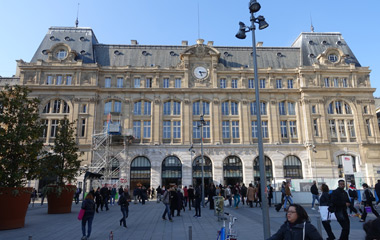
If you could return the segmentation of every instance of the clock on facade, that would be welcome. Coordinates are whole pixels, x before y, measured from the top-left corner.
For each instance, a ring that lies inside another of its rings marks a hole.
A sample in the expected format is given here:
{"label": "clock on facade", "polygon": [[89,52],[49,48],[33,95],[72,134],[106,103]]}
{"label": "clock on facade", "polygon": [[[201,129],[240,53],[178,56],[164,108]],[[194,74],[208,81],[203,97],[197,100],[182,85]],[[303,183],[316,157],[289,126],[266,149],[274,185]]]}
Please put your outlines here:
{"label": "clock on facade", "polygon": [[199,66],[195,68],[193,73],[196,78],[199,79],[203,79],[207,77],[208,77],[208,71],[205,67]]}

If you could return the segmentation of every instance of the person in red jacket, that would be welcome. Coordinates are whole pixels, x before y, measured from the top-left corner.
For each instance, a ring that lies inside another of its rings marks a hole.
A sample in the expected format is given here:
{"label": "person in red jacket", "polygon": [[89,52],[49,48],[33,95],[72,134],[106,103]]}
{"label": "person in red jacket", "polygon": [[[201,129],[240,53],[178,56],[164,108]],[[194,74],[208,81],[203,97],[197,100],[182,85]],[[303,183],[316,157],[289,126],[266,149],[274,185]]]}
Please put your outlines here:
{"label": "person in red jacket", "polygon": [[188,190],[186,185],[183,190],[184,196],[184,206],[187,207],[188,195]]}

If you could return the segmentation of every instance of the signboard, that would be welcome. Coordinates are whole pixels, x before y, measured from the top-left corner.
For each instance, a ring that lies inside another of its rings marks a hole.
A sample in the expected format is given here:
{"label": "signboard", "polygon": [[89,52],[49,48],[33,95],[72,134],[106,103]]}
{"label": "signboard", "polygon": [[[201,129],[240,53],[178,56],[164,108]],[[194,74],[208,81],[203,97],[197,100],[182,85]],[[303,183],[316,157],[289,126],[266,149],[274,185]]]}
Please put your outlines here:
{"label": "signboard", "polygon": [[119,179],[120,183],[126,183],[127,181],[127,179],[121,178]]}
{"label": "signboard", "polygon": [[343,155],[342,158],[342,162],[344,173],[345,174],[354,174],[353,168],[353,164],[352,160],[353,162],[352,156],[347,155]]}

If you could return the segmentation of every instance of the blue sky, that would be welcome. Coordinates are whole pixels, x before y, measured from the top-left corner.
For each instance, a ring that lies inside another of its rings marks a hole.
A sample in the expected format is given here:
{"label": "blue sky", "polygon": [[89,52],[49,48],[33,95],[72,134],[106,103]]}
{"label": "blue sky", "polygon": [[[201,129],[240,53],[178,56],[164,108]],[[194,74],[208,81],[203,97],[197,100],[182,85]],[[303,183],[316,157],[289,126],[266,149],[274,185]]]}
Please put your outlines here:
{"label": "blue sky", "polygon": [[[16,68],[16,60],[20,59],[29,62],[40,44],[49,27],[54,26],[74,26],[77,13],[77,6],[79,2],[79,27],[92,27],[99,42],[106,44],[130,44],[131,39],[138,40],[139,44],[146,45],[180,45],[182,40],[188,40],[190,45],[194,44],[199,35],[206,41],[214,41],[214,46],[251,46],[251,39],[240,40],[235,38],[239,20],[249,24],[248,0],[140,0],[114,0],[110,1],[90,0],[67,0],[63,1],[53,0],[20,0],[16,1],[0,0],[0,76],[6,77],[15,74]],[[361,1],[347,0],[320,0],[316,1],[302,0],[258,0],[262,7],[259,13],[265,17],[270,26],[266,30],[256,32],[256,41],[264,41],[264,46],[290,46],[300,33],[310,31],[311,17],[316,32],[341,32],[344,38],[358,59],[362,66],[369,66],[372,71],[371,76],[371,86],[378,89],[373,95],[380,98],[380,48],[378,42],[380,38],[380,33],[378,29],[380,4],[380,0],[365,0]],[[198,23],[198,5],[199,9],[199,26]]]}

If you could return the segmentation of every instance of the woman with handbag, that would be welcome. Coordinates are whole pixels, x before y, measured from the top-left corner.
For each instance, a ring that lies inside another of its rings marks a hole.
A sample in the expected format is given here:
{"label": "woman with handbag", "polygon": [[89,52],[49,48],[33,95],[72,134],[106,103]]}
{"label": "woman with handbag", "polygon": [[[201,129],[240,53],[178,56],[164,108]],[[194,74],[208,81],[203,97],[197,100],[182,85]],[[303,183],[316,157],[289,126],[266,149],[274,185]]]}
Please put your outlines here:
{"label": "woman with handbag", "polygon": [[[331,221],[329,217],[331,213],[328,210],[328,206],[332,205],[331,204],[329,190],[328,186],[326,184],[322,184],[321,186],[322,194],[320,198],[320,209],[322,224],[328,236],[327,240],[331,240],[335,239],[335,235],[333,234],[330,222]],[[322,212],[326,213],[327,211],[327,217],[325,221],[322,216]]]}
{"label": "woman with handbag", "polygon": [[[94,218],[95,210],[95,204],[93,199],[95,198],[93,196],[90,192],[86,197],[84,201],[82,203],[81,209],[85,211],[82,220],[82,225],[81,223],[82,229],[82,233],[83,237],[80,239],[85,240],[86,240],[90,237],[92,228],[92,223]],[[88,223],[87,236],[86,233],[86,223]]]}
{"label": "woman with handbag", "polygon": [[128,218],[129,208],[130,196],[127,188],[125,188],[122,194],[119,199],[118,204],[119,205],[123,216],[122,217],[119,222],[120,222],[120,226],[122,226],[122,223],[124,228],[127,228],[126,221],[127,216]]}
{"label": "woman with handbag", "polygon": [[275,234],[271,237],[266,240],[322,240],[321,236],[315,227],[310,223],[308,214],[302,206],[298,204],[291,204],[288,209],[286,216],[287,220],[285,222]]}
{"label": "woman with handbag", "polygon": [[367,215],[368,212],[371,212],[377,216],[375,217],[379,217],[379,216],[378,212],[374,209],[372,202],[376,200],[375,199],[367,184],[363,182],[362,187],[363,185],[364,190],[362,193],[362,203],[364,206],[364,210],[360,222],[365,222]]}

